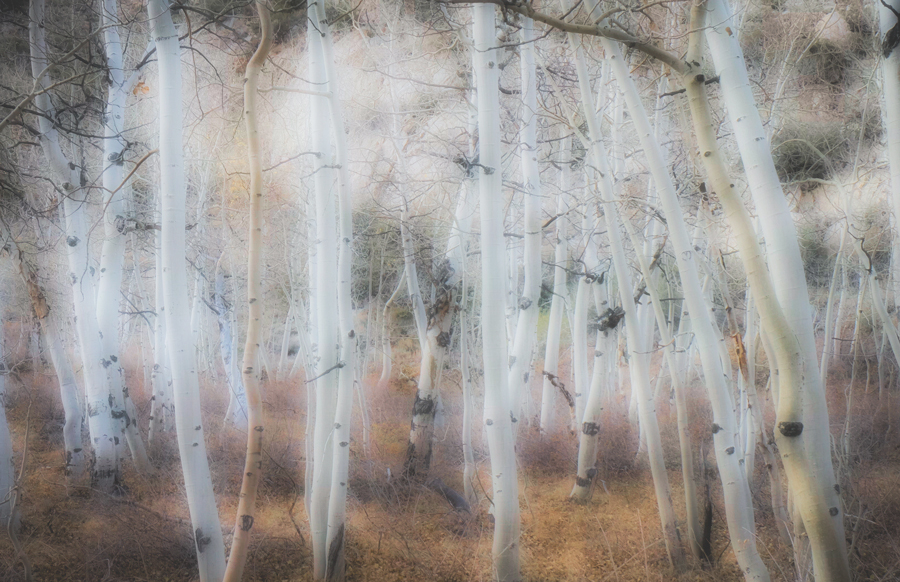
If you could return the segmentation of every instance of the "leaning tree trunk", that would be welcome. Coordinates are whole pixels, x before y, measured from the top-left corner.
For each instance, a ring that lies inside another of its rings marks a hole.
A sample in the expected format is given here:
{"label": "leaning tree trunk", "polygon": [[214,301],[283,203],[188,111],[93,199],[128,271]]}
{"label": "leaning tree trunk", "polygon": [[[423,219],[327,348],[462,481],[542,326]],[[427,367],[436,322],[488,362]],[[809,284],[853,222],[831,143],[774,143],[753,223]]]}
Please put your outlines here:
{"label": "leaning tree trunk", "polygon": [[479,182],[481,217],[482,278],[482,309],[481,320],[485,395],[484,414],[485,432],[490,452],[493,493],[494,536],[492,553],[495,577],[499,582],[512,582],[520,580],[519,559],[520,518],[517,473],[509,392],[507,387],[508,359],[504,306],[506,294],[506,247],[503,234],[503,208],[500,130],[499,81],[499,62],[496,47],[495,6],[489,4],[473,6],[474,71],[476,76],[480,162]]}
{"label": "leaning tree trunk", "polygon": [[246,561],[251,529],[254,525],[257,490],[262,474],[262,451],[265,426],[259,382],[260,374],[256,364],[262,338],[261,325],[263,296],[262,285],[263,239],[263,182],[257,106],[258,76],[267,58],[271,45],[271,21],[268,8],[262,0],[257,0],[256,7],[259,16],[261,33],[259,45],[247,65],[244,83],[244,112],[247,135],[250,181],[250,215],[249,219],[247,293],[248,303],[248,319],[242,369],[243,384],[247,405],[247,446],[232,546],[223,582],[240,582]]}
{"label": "leaning tree trunk", "polygon": [[[632,361],[639,361],[640,329],[634,298],[631,294],[633,287],[631,273],[624,251],[622,236],[619,230],[620,218],[615,199],[612,174],[594,108],[587,69],[580,38],[570,33],[569,42],[574,54],[583,110],[588,125],[590,141],[590,151],[599,176],[599,187],[603,210],[608,224],[608,239],[627,331],[629,356]],[[664,462],[660,433],[647,368],[637,365],[631,365],[632,389],[636,392],[638,412],[642,429],[646,439],[648,455],[667,552],[671,562],[676,569],[684,568],[684,557],[679,535],[676,525],[669,484]]]}
{"label": "leaning tree trunk", "polygon": [[[762,324],[772,343],[780,387],[776,419],[777,423],[776,442],[781,453],[791,492],[809,538],[817,581],[849,581],[849,566],[844,538],[838,489],[834,485],[829,442],[823,451],[819,441],[822,436],[828,437],[827,409],[816,417],[815,411],[825,407],[815,359],[815,345],[810,350],[806,340],[813,341],[802,261],[797,272],[788,273],[783,270],[797,246],[796,236],[791,245],[779,234],[773,234],[770,248],[770,233],[766,231],[767,199],[756,198],[771,260],[767,268],[747,211],[738,195],[718,149],[705,89],[705,77],[689,66],[683,76],[702,160],[713,188],[718,195],[729,224],[733,230],[753,294],[757,301]],[[706,6],[692,9],[692,30],[702,30]],[[772,281],[780,282],[783,290],[793,282],[793,293],[801,298],[785,296],[783,304]],[[788,213],[774,219],[794,233],[794,226]],[[744,118],[732,121],[737,133],[739,123],[752,122]],[[710,16],[710,22],[720,22],[720,16]],[[755,173],[745,158],[749,176]],[[825,427],[813,428],[811,422]],[[712,46],[714,56],[719,46]],[[790,321],[785,313],[792,313]]]}
{"label": "leaning tree trunk", "polygon": [[[805,275],[795,227],[775,169],[770,147],[757,110],[740,47],[733,33],[734,24],[726,0],[711,0],[707,17],[711,25],[706,31],[727,111],[737,142],[766,243],[765,251],[777,301],[781,305],[791,331],[798,341],[800,350],[795,354],[800,366],[799,384],[789,389],[802,394],[800,417],[781,418],[779,422],[802,422],[803,434],[798,439],[782,433],[781,440],[802,441],[802,446],[790,445],[795,451],[808,460],[808,475],[802,475],[809,488],[798,490],[792,486],[793,495],[804,499],[804,521],[811,520],[807,527],[818,580],[847,579],[849,570],[839,489],[832,463],[831,444],[825,388],[819,379],[817,353]],[[798,472],[787,469],[789,479]],[[784,459],[786,451],[779,445]]]}
{"label": "leaning tree trunk", "polygon": [[[26,263],[22,253],[19,249],[15,249],[17,267],[26,286],[35,314],[38,319],[59,383],[65,418],[63,430],[67,476],[75,482],[79,481],[83,475],[86,467],[81,433],[82,427],[82,412],[78,397],[78,388],[76,378],[60,338],[56,320],[51,314],[50,306],[43,289],[38,285],[38,276]],[[0,489],[0,499],[4,496]]]}
{"label": "leaning tree trunk", "polygon": [[[190,314],[186,291],[187,285],[185,262],[185,227],[186,193],[182,135],[181,49],[167,0],[149,0],[148,11],[152,34],[156,41],[159,75],[159,140],[162,244],[163,292],[169,322],[189,322]],[[167,328],[166,344],[173,385],[176,431],[201,581],[212,582],[222,580],[225,569],[224,543],[211,480],[202,423],[199,388],[196,366],[196,350],[191,341],[192,336],[170,324]]]}
{"label": "leaning tree trunk", "polygon": [[[61,189],[65,194],[63,205],[66,227],[66,239],[69,274],[67,278],[72,288],[77,333],[79,340],[86,394],[89,426],[94,453],[92,480],[94,487],[110,493],[118,482],[120,469],[117,448],[121,433],[114,424],[112,414],[118,401],[110,392],[101,363],[96,314],[96,289],[92,270],[89,266],[85,218],[86,192],[81,189],[81,178],[60,147],[58,132],[50,120],[55,115],[48,93],[42,93],[35,98],[35,107],[46,114],[38,118],[41,131],[41,145],[49,166],[60,182]],[[49,85],[45,68],[49,64],[44,28],[44,0],[34,0],[31,5],[29,30],[31,46],[31,65],[33,75],[41,86]]]}
{"label": "leaning tree trunk", "polygon": [[[768,572],[756,548],[756,534],[751,492],[745,474],[741,449],[734,421],[734,404],[717,351],[716,334],[704,298],[694,257],[694,252],[674,185],[668,172],[666,163],[620,49],[617,43],[604,39],[602,43],[608,54],[648,161],[667,223],[695,336],[698,342],[706,387],[713,409],[714,418],[713,439],[726,502],[726,514],[732,548],[747,580],[769,580]],[[679,416],[679,432],[688,508],[689,532],[697,528],[697,510],[693,482],[691,453],[686,431],[687,412],[681,387],[676,385],[676,405]],[[693,552],[698,555],[699,536],[695,533],[690,536]],[[664,344],[668,345],[670,340],[662,326]],[[676,370],[673,362],[670,366],[674,381]]]}

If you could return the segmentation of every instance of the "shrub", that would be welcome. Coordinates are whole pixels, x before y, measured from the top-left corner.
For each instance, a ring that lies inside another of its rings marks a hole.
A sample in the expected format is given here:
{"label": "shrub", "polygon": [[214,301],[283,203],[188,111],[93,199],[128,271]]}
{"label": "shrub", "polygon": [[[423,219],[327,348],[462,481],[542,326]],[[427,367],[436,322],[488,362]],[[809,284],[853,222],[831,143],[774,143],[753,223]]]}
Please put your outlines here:
{"label": "shrub", "polygon": [[787,124],[784,128],[773,140],[772,151],[777,172],[783,182],[804,182],[815,179],[828,179],[830,170],[829,165],[816,150],[826,157],[832,165],[837,166],[848,152],[849,146],[844,134],[844,125],[841,121],[801,124],[797,123]]}

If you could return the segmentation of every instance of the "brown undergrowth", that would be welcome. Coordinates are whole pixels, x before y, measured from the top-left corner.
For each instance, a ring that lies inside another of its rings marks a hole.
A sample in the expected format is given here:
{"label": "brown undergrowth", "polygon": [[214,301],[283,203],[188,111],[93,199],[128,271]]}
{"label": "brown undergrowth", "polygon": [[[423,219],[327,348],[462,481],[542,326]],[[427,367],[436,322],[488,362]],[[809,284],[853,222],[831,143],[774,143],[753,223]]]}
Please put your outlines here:
{"label": "brown undergrowth", "polygon": [[[700,481],[709,479],[713,514],[712,551],[715,562],[676,574],[666,559],[649,471],[638,450],[638,431],[627,421],[627,398],[612,397],[602,422],[600,458],[592,498],[583,505],[569,502],[578,445],[568,432],[540,437],[531,414],[520,420],[519,443],[523,577],[533,581],[742,580],[728,544],[721,493],[709,438],[710,414],[698,382],[690,387],[691,430]],[[52,374],[24,369],[10,380],[9,415],[19,467],[27,430],[28,455],[22,489],[22,540],[38,581],[184,581],[196,579],[196,565],[174,436],[165,434],[151,451],[158,474],[142,477],[126,461],[122,489],[115,497],[65,482],[61,451],[62,410]],[[477,411],[474,438],[478,477],[473,485],[481,500],[471,513],[457,512],[434,490],[401,479],[418,358],[414,350],[395,349],[395,377],[388,387],[376,389],[378,370],[371,370],[365,381],[371,417],[370,451],[365,453],[360,417],[354,418],[347,544],[348,580],[360,581],[425,580],[448,581],[491,580],[490,465]],[[855,539],[852,561],[860,580],[895,580],[900,567],[900,540],[894,526],[900,519],[900,430],[895,397],[865,390],[865,375],[856,382],[850,408],[849,451],[838,464],[842,471],[850,537]],[[305,386],[300,379],[279,382],[269,379],[262,385],[268,422],[264,474],[245,579],[253,581],[311,581],[311,555],[303,496],[304,446],[306,414]],[[239,490],[245,436],[222,422],[228,398],[213,374],[202,376],[205,427],[214,485],[227,546]],[[431,475],[462,492],[461,395],[459,375],[450,361],[443,375],[443,420],[438,419]],[[776,580],[795,580],[790,551],[778,537],[769,504],[768,481],[759,456],[753,485],[761,552]],[[685,514],[673,408],[664,385],[657,403],[673,500],[679,517]],[[847,417],[847,374],[839,365],[829,392],[833,431],[838,443]],[[145,426],[149,398],[134,358],[127,358],[128,382]],[[5,538],[0,541],[0,580],[21,580],[21,568]],[[559,409],[559,426],[566,427],[568,411]],[[534,381],[532,399],[539,398],[539,381]],[[566,358],[560,376],[568,374]]]}

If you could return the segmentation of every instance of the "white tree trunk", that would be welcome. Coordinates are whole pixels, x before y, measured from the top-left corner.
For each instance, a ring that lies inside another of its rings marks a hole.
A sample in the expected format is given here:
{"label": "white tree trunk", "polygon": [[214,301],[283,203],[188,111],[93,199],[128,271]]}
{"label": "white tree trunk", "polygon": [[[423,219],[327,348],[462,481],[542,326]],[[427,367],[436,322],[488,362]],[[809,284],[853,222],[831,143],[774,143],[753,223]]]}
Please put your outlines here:
{"label": "white tree trunk", "polygon": [[[796,233],[787,207],[779,214],[772,205],[785,205],[784,196],[777,202],[772,200],[771,191],[780,188],[777,178],[755,197],[770,260],[767,269],[747,212],[737,194],[718,151],[705,91],[705,77],[688,70],[684,78],[702,159],[712,186],[723,205],[727,219],[734,232],[752,291],[757,301],[762,324],[772,341],[781,386],[777,416],[776,440],[781,453],[792,494],[808,534],[818,580],[848,580],[849,572],[839,498],[832,467],[826,405],[819,379],[803,266],[800,260],[796,235],[789,241],[783,232]],[[752,188],[761,163],[771,165],[771,151],[761,151],[755,139],[742,152]],[[735,109],[759,118],[750,93],[749,105],[745,94],[730,102],[729,114],[740,145],[747,141],[739,124],[753,122],[749,119],[734,119]],[[714,44],[710,42],[713,56],[720,52],[738,57],[740,66],[731,66],[746,75],[739,47],[728,42]],[[738,87],[738,81],[730,76],[734,71],[719,67],[724,94]],[[704,11],[694,7],[692,30],[701,30]],[[709,16],[711,23],[723,22],[723,14],[717,13]],[[730,36],[724,29],[713,35],[707,29],[708,38]],[[760,124],[757,134],[760,143],[766,143]],[[711,8],[721,9],[720,0],[712,0]],[[772,233],[773,222],[784,231]],[[793,263],[793,273],[784,268]]]}
{"label": "white tree trunk", "polygon": [[[311,150],[316,152],[314,181],[316,220],[316,237],[315,286],[318,359],[315,377],[315,404],[312,487],[309,508],[315,579],[325,579],[328,571],[327,557],[329,530],[329,501],[332,488],[332,472],[334,456],[334,427],[338,388],[338,370],[340,351],[338,302],[335,292],[338,286],[337,270],[333,267],[338,264],[335,202],[337,197],[335,192],[337,177],[333,169],[335,165],[331,135],[329,97],[321,95],[310,97]],[[315,87],[327,87],[328,80],[326,57],[321,39],[320,7],[318,2],[308,8],[308,22],[309,80]]]}
{"label": "white tree trunk", "polygon": [[537,81],[534,51],[533,21],[528,18],[522,18],[522,44],[520,48],[521,88],[523,97],[522,130],[519,146],[524,190],[524,284],[522,296],[518,300],[518,318],[508,379],[513,415],[521,418],[523,398],[528,389],[538,322],[540,311],[539,304],[541,285],[541,215],[542,193],[538,160],[537,133]]}
{"label": "white tree trunk", "polygon": [[241,375],[234,357],[234,339],[231,321],[230,310],[225,299],[225,279],[223,262],[224,255],[218,260],[214,282],[214,304],[218,313],[218,323],[220,334],[220,351],[229,391],[229,402],[225,417],[225,422],[230,423],[239,431],[247,431],[248,427],[247,408],[247,399]]}
{"label": "white tree trunk", "polygon": [[117,24],[119,20],[116,0],[103,0],[101,8],[101,22],[104,27],[104,42],[109,80],[108,94],[104,116],[103,165],[102,182],[104,190],[104,234],[98,279],[96,319],[98,323],[101,363],[106,370],[113,407],[112,414],[120,423],[137,469],[143,473],[153,473],[154,469],[149,460],[139,428],[136,410],[124,381],[124,371],[120,358],[119,331],[122,278],[126,239],[125,232],[125,198],[130,192],[130,186],[124,184],[124,159],[126,143],[123,135],[126,97],[137,77],[126,78],[123,69],[122,45]]}
{"label": "white tree trunk", "polygon": [[495,578],[500,582],[521,581],[519,566],[520,520],[517,473],[509,393],[507,385],[508,363],[504,307],[506,292],[506,247],[503,234],[503,207],[500,133],[499,72],[495,23],[495,7],[489,4],[473,6],[474,68],[477,92],[480,173],[479,182],[481,217],[482,281],[482,308],[481,319],[485,391],[484,420],[490,455],[493,492],[494,537],[492,550]]}
{"label": "white tree trunk", "polygon": [[[119,467],[117,447],[121,433],[114,424],[111,414],[117,401],[110,392],[101,362],[96,314],[96,302],[95,269],[88,264],[85,191],[81,190],[81,180],[75,165],[70,163],[60,147],[58,132],[47,117],[41,116],[39,120],[42,147],[49,166],[66,194],[63,211],[65,216],[67,253],[69,269],[68,281],[71,286],[83,368],[89,425],[94,453],[92,481],[96,487],[109,493],[119,480]],[[29,30],[31,46],[31,64],[33,77],[43,86],[49,84],[45,71],[48,61],[44,25],[44,0],[34,0],[31,5]],[[48,94],[44,93],[35,97],[35,107],[53,117],[53,108]]]}
{"label": "white tree trunk", "polygon": [[[242,369],[242,375],[247,405],[247,444],[232,545],[223,582],[240,582],[246,562],[251,531],[254,526],[257,491],[262,475],[262,453],[265,425],[260,388],[260,370],[255,366],[262,339],[263,292],[262,283],[263,251],[263,199],[264,189],[257,107],[258,77],[268,56],[272,41],[272,27],[268,9],[263,0],[257,0],[256,5],[261,30],[259,45],[247,64],[244,82],[244,113],[247,136],[248,163],[250,174],[250,209],[247,260],[247,293],[248,319]],[[196,287],[202,283],[198,275]]]}
{"label": "white tree trunk", "polygon": [[[181,51],[177,34],[166,0],[149,0],[148,7],[151,33],[156,42],[159,74],[159,106],[160,134],[159,141],[162,245],[163,293],[169,322],[188,322],[190,315],[187,294],[187,281],[185,263],[185,227],[186,193],[182,135],[182,104]],[[196,350],[189,335],[169,324],[166,336],[166,346],[172,373],[177,438],[201,580],[205,582],[219,581],[223,578],[225,567],[224,543],[211,480],[202,423],[198,377],[196,367]]]}
{"label": "white tree trunk", "polygon": [[554,256],[554,279],[543,367],[543,377],[540,419],[540,431],[542,435],[550,435],[554,430],[555,406],[558,388],[553,384],[557,382],[561,331],[563,311],[567,300],[566,277],[566,268],[568,257],[568,247],[566,237],[567,217],[562,215],[568,210],[566,202],[566,184],[563,183],[557,202],[556,237]]}
{"label": "white tree trunk", "polygon": [[352,219],[352,195],[347,140],[339,91],[338,78],[331,31],[326,17],[324,0],[318,0],[309,9],[309,19],[319,30],[317,39],[321,44],[325,77],[330,95],[329,108],[331,127],[334,133],[335,155],[334,165],[338,168],[338,221],[339,225],[337,297],[340,359],[332,438],[334,445],[330,495],[328,506],[326,579],[344,581],[346,567],[344,558],[346,509],[349,475],[350,431],[356,363],[357,345],[351,294],[353,230]]}
{"label": "white tree trunk", "polygon": [[[807,533],[812,544],[817,580],[847,579],[849,572],[839,488],[832,465],[831,440],[825,391],[818,374],[817,353],[804,268],[800,255],[797,234],[773,161],[770,147],[757,110],[740,46],[733,34],[734,24],[726,0],[711,0],[709,4],[707,36],[729,117],[737,142],[766,243],[766,255],[777,299],[799,344],[799,352],[792,357],[799,358],[800,369],[799,384],[791,388],[802,394],[802,418],[791,418],[789,422],[802,422],[803,430],[801,453],[795,456],[807,456],[810,474],[803,476],[809,486],[800,497],[809,498],[808,512],[801,511],[807,524]],[[763,298],[755,293],[762,315]],[[786,468],[790,478],[797,472]],[[787,451],[780,448],[784,459]],[[792,487],[796,499],[798,491]]]}
{"label": "white tree trunk", "polygon": [[[606,220],[609,226],[607,230],[620,299],[623,309],[628,338],[629,357],[633,364],[640,360],[640,326],[632,292],[633,287],[630,269],[625,256],[622,238],[619,228],[621,221],[615,199],[612,174],[597,119],[585,60],[579,37],[569,34],[569,43],[574,53],[583,110],[588,125],[590,141],[590,152],[600,178],[599,189]],[[639,365],[631,365],[631,385],[636,396],[640,423],[647,445],[647,450],[667,552],[671,562],[678,570],[684,567],[684,557],[677,528],[663,456],[662,446],[652,393],[650,387],[647,367]]]}
{"label": "white tree trunk", "polygon": [[156,311],[154,342],[154,362],[152,374],[153,394],[151,401],[151,405],[148,440],[151,445],[156,442],[158,433],[168,433],[174,430],[175,415],[171,373],[166,346],[166,323],[167,319],[163,289],[162,242],[162,231],[157,231],[156,238],[157,242],[155,256],[155,313]]}

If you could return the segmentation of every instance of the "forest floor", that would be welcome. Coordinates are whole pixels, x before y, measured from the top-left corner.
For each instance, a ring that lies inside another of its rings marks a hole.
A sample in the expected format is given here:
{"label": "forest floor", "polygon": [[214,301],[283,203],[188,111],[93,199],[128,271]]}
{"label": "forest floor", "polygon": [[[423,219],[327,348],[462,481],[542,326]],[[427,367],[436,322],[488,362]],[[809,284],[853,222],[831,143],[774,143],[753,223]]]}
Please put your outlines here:
{"label": "forest floor", "polygon": [[[693,386],[691,420],[695,459],[707,458],[699,486],[702,496],[707,478],[711,490],[713,562],[676,574],[666,559],[650,472],[638,454],[638,433],[626,419],[624,401],[611,402],[603,422],[599,471],[592,498],[585,504],[569,502],[577,453],[575,439],[566,432],[551,439],[540,439],[535,428],[523,422],[519,437],[523,577],[531,581],[735,581],[743,579],[729,548],[718,476],[710,446],[708,405]],[[167,434],[151,451],[158,470],[154,476],[137,475],[126,461],[122,490],[115,496],[66,484],[62,456],[62,409],[52,375],[20,368],[9,380],[8,410],[19,470],[27,433],[27,455],[21,498],[23,547],[38,581],[188,581],[196,578],[196,564],[175,439]],[[360,420],[355,418],[347,539],[348,580],[387,582],[398,580],[491,581],[492,522],[487,510],[491,493],[489,462],[477,428],[475,436],[481,503],[471,514],[455,512],[440,495],[421,485],[411,485],[400,478],[407,443],[417,355],[412,348],[395,348],[395,379],[386,389],[375,390],[377,375],[367,379],[372,428],[370,453],[365,455]],[[877,385],[864,386],[874,372],[855,384],[850,407],[849,454],[836,457],[842,476],[849,537],[855,540],[851,560],[857,580],[900,580],[900,434],[896,385],[879,403]],[[266,380],[263,385],[268,420],[265,469],[245,581],[311,581],[311,553],[302,492],[304,459],[305,393],[303,382]],[[243,462],[244,434],[222,425],[227,400],[222,387],[204,385],[205,426],[213,479],[227,545],[230,541]],[[438,429],[431,475],[462,492],[461,401],[458,373],[448,370],[442,376],[446,422]],[[760,550],[775,580],[795,580],[790,548],[777,535],[769,502],[768,481],[759,454],[753,486]],[[673,409],[663,397],[657,403],[676,515],[685,513]],[[838,443],[844,427],[847,377],[838,369],[830,393],[831,427]],[[0,541],[0,580],[22,580],[22,568],[4,535]],[[149,395],[139,376],[127,377],[145,425]],[[559,424],[568,423],[568,413],[560,409]]]}

